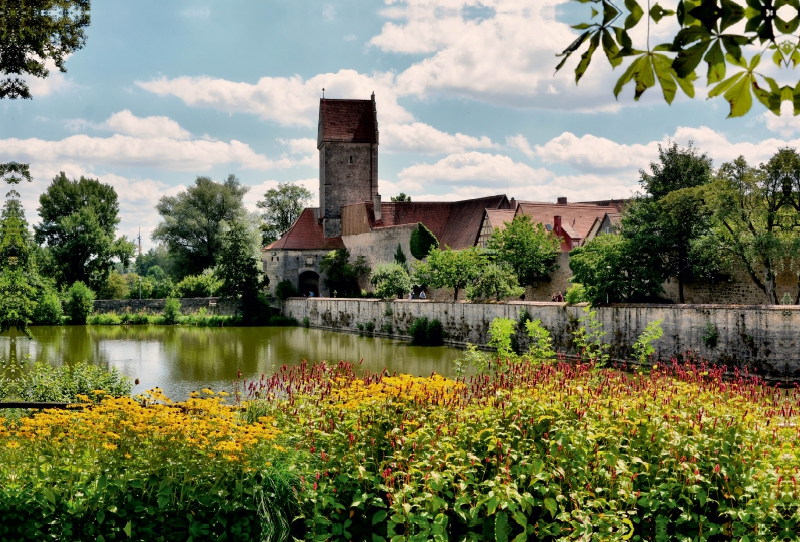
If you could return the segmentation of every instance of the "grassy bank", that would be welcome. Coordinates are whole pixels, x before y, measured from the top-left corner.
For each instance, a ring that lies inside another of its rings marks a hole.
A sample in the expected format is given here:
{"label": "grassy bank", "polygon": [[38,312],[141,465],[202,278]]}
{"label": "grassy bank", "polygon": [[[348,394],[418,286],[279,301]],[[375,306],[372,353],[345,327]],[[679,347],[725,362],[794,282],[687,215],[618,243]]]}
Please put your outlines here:
{"label": "grassy bank", "polygon": [[[90,315],[87,320],[87,325],[177,325],[203,327],[223,327],[243,325],[243,320],[241,316],[223,315],[211,315],[201,312],[169,318],[162,314],[138,313],[103,313]],[[298,324],[296,320],[278,315],[274,315],[255,325],[276,326],[293,326]]]}

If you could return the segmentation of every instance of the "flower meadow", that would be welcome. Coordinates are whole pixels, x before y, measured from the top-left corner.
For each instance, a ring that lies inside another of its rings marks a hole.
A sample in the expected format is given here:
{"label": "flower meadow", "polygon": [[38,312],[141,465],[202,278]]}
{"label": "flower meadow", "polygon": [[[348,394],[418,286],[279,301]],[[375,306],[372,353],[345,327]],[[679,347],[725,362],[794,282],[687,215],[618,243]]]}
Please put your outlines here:
{"label": "flower meadow", "polygon": [[206,390],[182,403],[172,403],[157,390],[136,398],[82,395],[77,407],[5,418],[0,426],[0,538],[7,540],[342,540],[396,541],[437,540],[790,540],[798,538],[798,450],[800,390],[776,388],[745,372],[726,376],[724,368],[677,360],[633,373],[588,363],[505,361],[500,358],[484,373],[455,379],[360,372],[356,363],[303,363],[252,382],[240,382],[235,397],[227,398]]}

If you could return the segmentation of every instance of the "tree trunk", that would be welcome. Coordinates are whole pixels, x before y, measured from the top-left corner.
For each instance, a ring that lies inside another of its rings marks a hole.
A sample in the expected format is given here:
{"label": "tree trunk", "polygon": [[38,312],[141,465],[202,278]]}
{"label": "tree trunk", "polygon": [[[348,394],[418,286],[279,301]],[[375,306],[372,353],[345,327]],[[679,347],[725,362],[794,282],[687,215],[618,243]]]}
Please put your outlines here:
{"label": "tree trunk", "polygon": [[459,288],[457,287],[455,288],[454,289],[454,302],[456,302],[458,297]]}

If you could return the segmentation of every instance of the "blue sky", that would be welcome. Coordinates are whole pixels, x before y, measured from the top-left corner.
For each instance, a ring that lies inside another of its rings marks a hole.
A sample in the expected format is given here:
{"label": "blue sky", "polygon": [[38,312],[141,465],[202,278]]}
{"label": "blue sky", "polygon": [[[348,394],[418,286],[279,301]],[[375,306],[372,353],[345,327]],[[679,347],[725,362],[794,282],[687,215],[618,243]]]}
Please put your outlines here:
{"label": "blue sky", "polygon": [[[36,181],[22,190],[29,219],[35,223],[38,196],[57,172],[95,177],[116,187],[121,199],[121,234],[133,235],[140,226],[146,241],[159,218],[153,207],[161,196],[178,192],[201,174],[220,180],[232,172],[253,189],[246,198],[250,208],[276,182],[299,181],[317,193],[316,121],[322,86],[330,98],[367,98],[375,90],[381,134],[379,188],[385,199],[402,191],[419,200],[452,199],[502,193],[524,200],[581,200],[628,196],[637,188],[638,171],[656,156],[657,144],[672,138],[685,145],[690,139],[720,164],[741,154],[755,162],[764,160],[781,145],[794,145],[800,125],[793,118],[768,116],[760,105],[745,119],[728,120],[725,102],[679,98],[669,107],[654,90],[636,104],[628,87],[617,103],[611,89],[624,66],[614,73],[599,53],[579,87],[571,76],[577,57],[554,77],[555,55],[575,37],[567,23],[578,21],[589,8],[562,0],[191,0],[119,2],[94,0],[87,45],[68,60],[66,75],[55,72],[45,81],[31,81],[34,99],[0,102],[0,160],[30,161]],[[652,29],[652,40],[671,32],[668,21]],[[705,95],[704,82],[698,82],[698,95]]]}

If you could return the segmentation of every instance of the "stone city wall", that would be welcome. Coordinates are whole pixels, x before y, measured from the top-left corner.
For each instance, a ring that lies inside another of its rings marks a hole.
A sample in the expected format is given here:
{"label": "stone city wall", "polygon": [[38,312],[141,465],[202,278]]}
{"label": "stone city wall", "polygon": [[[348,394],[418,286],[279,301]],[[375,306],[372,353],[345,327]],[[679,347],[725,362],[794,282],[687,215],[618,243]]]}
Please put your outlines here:
{"label": "stone city wall", "polygon": [[[775,378],[800,378],[800,339],[796,331],[800,326],[800,306],[675,305],[613,305],[596,309],[598,318],[607,334],[603,339],[611,345],[611,357],[616,360],[631,359],[631,347],[650,322],[661,320],[664,336],[654,343],[657,359],[667,360],[672,356],[692,351],[714,363],[753,370],[758,374]],[[488,324],[496,317],[518,320],[520,313],[525,310],[535,319],[541,319],[544,326],[550,331],[557,350],[572,353],[572,332],[580,326],[579,319],[585,315],[584,306],[568,306],[562,303],[532,302],[514,302],[491,304],[480,304],[407,300],[386,301],[363,299],[309,299],[293,298],[284,303],[284,314],[303,322],[306,317],[311,327],[358,333],[358,324],[374,323],[375,335],[408,339],[408,329],[416,317],[436,318],[442,322],[447,343],[456,346],[465,346],[467,342],[484,346],[489,341]],[[710,328],[718,334],[715,345],[704,337]],[[526,348],[524,337],[520,337],[520,345]]]}
{"label": "stone city wall", "polygon": [[[151,313],[163,313],[166,299],[125,299],[123,300],[96,300],[94,304],[94,313],[136,313],[140,312]],[[236,311],[236,304],[216,297],[206,298],[181,298],[181,314],[197,313],[201,308],[206,308],[209,314],[224,315],[234,315]]]}

